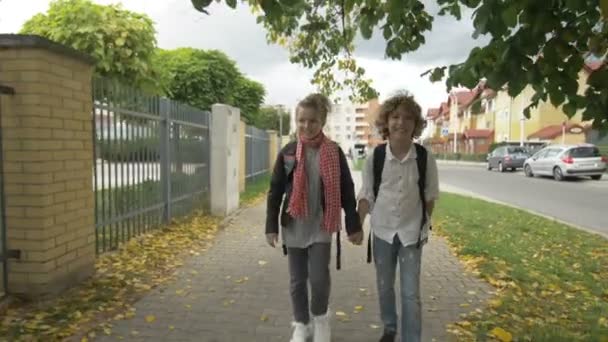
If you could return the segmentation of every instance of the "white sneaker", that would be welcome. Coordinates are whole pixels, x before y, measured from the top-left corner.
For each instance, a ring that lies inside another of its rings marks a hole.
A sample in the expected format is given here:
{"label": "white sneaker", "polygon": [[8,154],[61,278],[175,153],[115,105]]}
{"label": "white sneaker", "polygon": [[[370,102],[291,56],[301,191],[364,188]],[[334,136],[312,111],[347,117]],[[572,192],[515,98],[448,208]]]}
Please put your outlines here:
{"label": "white sneaker", "polygon": [[313,342],[331,342],[330,314],[329,309],[324,315],[318,316],[313,317],[314,323],[314,327]]}
{"label": "white sneaker", "polygon": [[293,334],[291,338],[290,342],[307,342],[307,338],[308,340],[312,335],[312,328],[310,322],[309,324],[305,324],[296,322],[293,322],[292,325],[294,328]]}

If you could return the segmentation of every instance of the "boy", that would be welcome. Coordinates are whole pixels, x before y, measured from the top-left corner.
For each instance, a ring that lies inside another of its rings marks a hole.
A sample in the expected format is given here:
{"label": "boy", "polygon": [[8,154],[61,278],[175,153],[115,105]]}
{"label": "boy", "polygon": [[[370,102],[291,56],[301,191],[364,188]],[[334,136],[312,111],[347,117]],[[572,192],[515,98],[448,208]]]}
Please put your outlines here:
{"label": "boy", "polygon": [[[370,224],[373,235],[373,253],[376,270],[381,318],[384,325],[384,332],[380,342],[394,342],[397,334],[397,316],[394,286],[397,263],[399,262],[402,312],[401,323],[401,342],[417,342],[421,340],[420,274],[422,247],[427,242],[430,225],[430,217],[439,192],[438,185],[437,167],[434,158],[420,145],[414,144],[413,140],[420,136],[425,124],[420,107],[410,94],[392,96],[381,105],[376,124],[384,139],[388,140],[387,144],[379,145],[367,159],[363,172],[363,185],[359,196],[358,211],[362,223],[367,214],[371,212]],[[426,166],[419,175],[420,164]]]}

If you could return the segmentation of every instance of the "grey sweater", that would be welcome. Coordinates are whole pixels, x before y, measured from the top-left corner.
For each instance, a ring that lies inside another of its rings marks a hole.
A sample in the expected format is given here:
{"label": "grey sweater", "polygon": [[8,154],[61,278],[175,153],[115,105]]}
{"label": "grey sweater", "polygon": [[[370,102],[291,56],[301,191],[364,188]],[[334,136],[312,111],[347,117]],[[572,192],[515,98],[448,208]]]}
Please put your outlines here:
{"label": "grey sweater", "polygon": [[319,165],[319,149],[306,148],[305,153],[305,167],[307,178],[308,209],[309,215],[305,218],[292,220],[288,226],[282,228],[282,234],[285,245],[289,248],[306,248],[315,243],[331,243],[331,235],[322,228],[322,218],[323,214],[321,186],[321,181]]}

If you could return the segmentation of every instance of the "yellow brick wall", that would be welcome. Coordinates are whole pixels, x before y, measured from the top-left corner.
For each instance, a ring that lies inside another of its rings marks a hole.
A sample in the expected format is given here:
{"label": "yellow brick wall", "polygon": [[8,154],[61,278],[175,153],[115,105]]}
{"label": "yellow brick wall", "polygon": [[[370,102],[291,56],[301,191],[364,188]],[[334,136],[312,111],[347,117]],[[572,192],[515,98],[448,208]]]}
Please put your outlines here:
{"label": "yellow brick wall", "polygon": [[88,62],[69,55],[50,51],[43,47],[20,47],[16,48],[0,48],[0,83],[14,88],[15,95],[2,95],[2,114],[6,219],[8,249],[21,250],[20,260],[9,260],[9,292],[28,297],[43,296],[63,289],[92,274],[95,256],[94,215],[94,199],[92,185],[92,162],[91,85],[92,67]]}

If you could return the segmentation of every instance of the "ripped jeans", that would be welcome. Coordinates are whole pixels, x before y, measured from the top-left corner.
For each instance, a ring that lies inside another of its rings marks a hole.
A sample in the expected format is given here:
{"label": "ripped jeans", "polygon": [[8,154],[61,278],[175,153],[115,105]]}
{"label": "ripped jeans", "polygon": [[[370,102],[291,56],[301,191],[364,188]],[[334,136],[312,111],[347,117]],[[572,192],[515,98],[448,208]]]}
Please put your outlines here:
{"label": "ripped jeans", "polygon": [[395,275],[398,261],[399,267],[401,313],[401,342],[419,342],[421,338],[421,310],[420,287],[421,260],[422,248],[418,248],[414,245],[404,247],[396,234],[392,244],[380,239],[374,235],[374,245],[373,252],[376,269],[381,319],[384,325],[385,332],[397,333],[397,318],[395,291]]}

